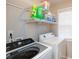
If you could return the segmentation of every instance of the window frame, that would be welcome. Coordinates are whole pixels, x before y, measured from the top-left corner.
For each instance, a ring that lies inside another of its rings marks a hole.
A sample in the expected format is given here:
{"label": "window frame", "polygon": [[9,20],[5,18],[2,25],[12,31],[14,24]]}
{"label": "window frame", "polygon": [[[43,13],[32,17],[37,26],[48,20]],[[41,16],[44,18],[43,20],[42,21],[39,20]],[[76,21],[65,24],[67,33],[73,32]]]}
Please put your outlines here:
{"label": "window frame", "polygon": [[[72,23],[71,25],[67,24],[69,25],[65,24],[67,25],[60,25],[59,22],[59,13],[61,13],[67,11],[65,12],[70,11],[72,12],[72,8],[70,7],[66,8],[60,9],[57,11],[58,19],[58,37],[62,38],[59,36],[61,35],[60,32],[60,28],[63,28],[61,26],[69,27],[70,25],[71,28],[72,29]],[[69,37],[65,37],[67,38],[63,37],[63,39],[67,39],[68,38],[69,40]],[[70,39],[72,38],[72,35],[71,36]],[[72,34],[72,31],[71,29],[71,33]]]}

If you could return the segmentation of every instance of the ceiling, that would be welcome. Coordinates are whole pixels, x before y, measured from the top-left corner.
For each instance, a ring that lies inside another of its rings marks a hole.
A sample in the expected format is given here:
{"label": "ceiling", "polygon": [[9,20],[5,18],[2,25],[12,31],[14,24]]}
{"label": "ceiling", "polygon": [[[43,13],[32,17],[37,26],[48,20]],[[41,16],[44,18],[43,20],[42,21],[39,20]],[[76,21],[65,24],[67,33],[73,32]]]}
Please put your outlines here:
{"label": "ceiling", "polygon": [[55,4],[61,3],[67,1],[73,1],[71,0],[48,0],[50,3]]}
{"label": "ceiling", "polygon": [[49,2],[56,3],[62,2],[64,0],[48,0]]}
{"label": "ceiling", "polygon": [[[18,6],[19,7],[25,8],[27,5],[28,7],[33,5],[34,4],[34,0],[6,0],[8,4],[9,3],[14,4]],[[69,1],[73,1],[71,0],[48,0],[51,5],[54,5],[62,2]],[[35,0],[38,2],[35,4],[39,5],[41,0]]]}

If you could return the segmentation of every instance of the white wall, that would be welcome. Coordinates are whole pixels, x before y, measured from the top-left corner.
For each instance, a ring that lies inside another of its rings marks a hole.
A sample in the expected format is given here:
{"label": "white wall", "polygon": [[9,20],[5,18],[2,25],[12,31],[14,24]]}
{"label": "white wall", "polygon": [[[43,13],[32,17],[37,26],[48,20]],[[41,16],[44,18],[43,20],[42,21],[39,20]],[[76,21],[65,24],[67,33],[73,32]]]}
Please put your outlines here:
{"label": "white wall", "polygon": [[[6,41],[9,42],[9,35],[8,35],[8,31],[13,31],[13,37],[14,39],[18,37],[28,38],[30,37],[33,38],[35,41],[38,41],[38,35],[40,35],[41,33],[49,32],[49,30],[47,25],[39,25],[39,24],[34,24],[32,23],[32,24],[28,24],[26,21],[30,19],[27,19],[28,18],[28,13],[27,13],[24,11],[24,8],[27,8],[30,7],[32,4],[31,4],[32,2],[29,2],[30,0],[27,2],[27,0],[7,0],[7,5],[6,8],[8,9],[6,11],[7,11],[7,16],[6,17],[7,17],[6,22],[8,23],[6,24]],[[12,5],[16,5],[18,7],[12,6]],[[11,4],[10,6],[9,4]],[[20,9],[21,7],[22,9]],[[19,7],[19,8],[16,8]],[[10,3],[8,4],[8,3]]]}

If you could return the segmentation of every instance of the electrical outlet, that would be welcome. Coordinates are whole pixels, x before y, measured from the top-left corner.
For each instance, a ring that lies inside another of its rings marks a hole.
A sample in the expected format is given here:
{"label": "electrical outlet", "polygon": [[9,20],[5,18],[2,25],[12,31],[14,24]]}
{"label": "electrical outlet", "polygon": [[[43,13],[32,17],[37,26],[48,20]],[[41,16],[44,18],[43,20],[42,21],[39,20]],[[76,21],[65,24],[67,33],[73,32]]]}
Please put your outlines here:
{"label": "electrical outlet", "polygon": [[[14,41],[13,36],[13,31],[11,30],[8,31],[8,38],[10,43],[12,41],[10,40]],[[12,34],[12,38],[11,38],[10,34]]]}
{"label": "electrical outlet", "polygon": [[8,32],[8,34],[9,36],[11,32],[13,35],[13,33],[12,29],[11,31],[10,29]]}
{"label": "electrical outlet", "polygon": [[14,31],[10,30],[8,32],[8,37],[10,37],[10,33],[12,33],[13,36],[13,32]]}

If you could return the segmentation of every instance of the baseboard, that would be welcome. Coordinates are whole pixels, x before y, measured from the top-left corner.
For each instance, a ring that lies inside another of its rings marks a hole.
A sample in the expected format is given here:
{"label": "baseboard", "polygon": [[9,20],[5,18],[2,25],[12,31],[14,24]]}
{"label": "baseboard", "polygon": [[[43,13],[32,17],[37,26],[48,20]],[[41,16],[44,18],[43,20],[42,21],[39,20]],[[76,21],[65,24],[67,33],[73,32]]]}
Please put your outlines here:
{"label": "baseboard", "polygon": [[63,57],[60,59],[71,59],[73,58],[67,57]]}
{"label": "baseboard", "polygon": [[67,59],[71,59],[73,58],[67,57]]}

